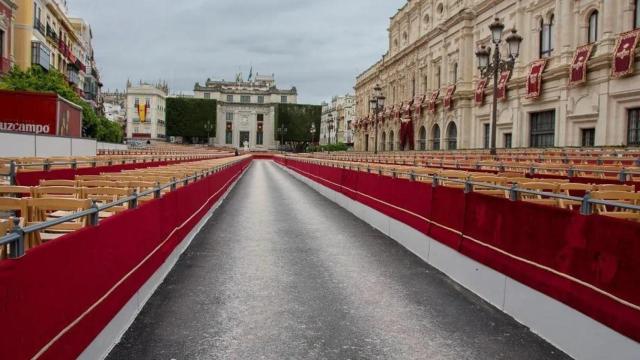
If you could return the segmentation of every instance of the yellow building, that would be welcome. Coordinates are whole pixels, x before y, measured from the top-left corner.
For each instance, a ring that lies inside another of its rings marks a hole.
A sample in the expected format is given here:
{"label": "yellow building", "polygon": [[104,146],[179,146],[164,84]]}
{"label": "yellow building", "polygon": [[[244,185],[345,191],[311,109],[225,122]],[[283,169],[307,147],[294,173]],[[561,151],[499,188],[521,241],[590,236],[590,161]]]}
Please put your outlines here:
{"label": "yellow building", "polygon": [[87,66],[80,60],[85,58],[85,51],[82,39],[78,36],[67,15],[66,0],[18,0],[18,10],[16,14],[15,37],[15,62],[21,69],[26,69],[36,64],[46,70],[56,70],[63,74],[69,83],[75,87],[78,93],[82,94],[84,74]]}

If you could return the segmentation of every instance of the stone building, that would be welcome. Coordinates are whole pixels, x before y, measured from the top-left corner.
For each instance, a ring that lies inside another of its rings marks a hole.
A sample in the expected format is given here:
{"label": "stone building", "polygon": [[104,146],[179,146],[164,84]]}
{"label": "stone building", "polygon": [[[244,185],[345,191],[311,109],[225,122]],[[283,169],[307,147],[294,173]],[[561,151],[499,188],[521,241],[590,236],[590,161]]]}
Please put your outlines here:
{"label": "stone building", "polygon": [[140,82],[138,85],[133,85],[128,81],[126,93],[126,139],[132,139],[145,140],[166,138],[166,99],[169,92],[168,87],[165,83],[161,83],[152,85]]}
{"label": "stone building", "polygon": [[[524,38],[512,73],[504,74],[498,89],[503,96],[498,105],[497,147],[598,146],[640,145],[640,74],[636,60],[639,52],[635,47],[640,33],[631,31],[640,27],[640,0],[530,0],[413,0],[408,2],[390,19],[388,51],[381,59],[357,77],[356,88],[357,111],[356,132],[356,149],[373,151],[375,123],[378,124],[379,150],[481,148],[489,146],[490,125],[493,81],[482,82],[475,52],[480,46],[490,46],[489,24],[497,17],[506,25],[504,38],[513,27]],[[386,97],[386,109],[376,122],[370,114],[369,102],[376,84],[380,84]],[[502,55],[508,53],[504,40],[500,46]]]}
{"label": "stone building", "polygon": [[8,0],[0,0],[0,76],[8,72],[15,61],[14,54],[14,49],[15,43],[14,39],[15,29],[14,30],[15,14],[18,6],[12,1]]}
{"label": "stone building", "polygon": [[244,147],[245,143],[250,149],[273,149],[277,147],[275,121],[276,104],[297,104],[297,91],[295,87],[288,89],[277,89],[274,75],[261,75],[257,74],[244,81],[241,75],[236,76],[236,81],[215,81],[208,79],[204,85],[196,84],[194,88],[194,98],[217,100],[216,131],[215,145],[222,146]]}
{"label": "stone building", "polygon": [[[334,144],[337,143],[353,144],[353,123],[355,119],[355,96],[348,94],[343,96],[334,96],[330,103],[323,102],[322,107],[321,124],[319,138],[319,143],[324,145],[330,143]],[[332,120],[332,131],[329,131],[329,120]]]}

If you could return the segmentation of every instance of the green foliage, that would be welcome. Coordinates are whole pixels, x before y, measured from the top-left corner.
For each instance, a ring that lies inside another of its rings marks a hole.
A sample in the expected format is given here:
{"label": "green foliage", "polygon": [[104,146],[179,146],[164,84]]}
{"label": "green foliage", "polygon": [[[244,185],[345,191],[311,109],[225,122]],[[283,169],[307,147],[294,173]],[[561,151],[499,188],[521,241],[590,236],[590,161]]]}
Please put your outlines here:
{"label": "green foliage", "polygon": [[290,104],[277,104],[275,111],[275,123],[276,131],[274,132],[276,140],[281,140],[277,130],[283,124],[287,128],[287,132],[284,138],[284,142],[311,142],[311,132],[310,134],[311,125],[315,123],[316,132],[314,136],[317,142],[319,133],[321,118],[321,105]]}
{"label": "green foliage", "polygon": [[[166,102],[166,110],[167,136],[181,136],[187,138],[197,137],[200,138],[214,137],[216,133],[216,124],[217,104],[217,100],[185,98],[168,98]],[[207,122],[211,128],[207,131]]]}
{"label": "green foliage", "polygon": [[327,152],[342,151],[346,151],[348,150],[348,146],[346,144],[342,143],[339,143],[335,144],[322,145],[314,146],[316,145],[306,147],[306,152],[322,152],[329,151]]}
{"label": "green foliage", "polygon": [[17,67],[13,67],[0,81],[0,89],[16,91],[53,92],[66,99],[76,104],[82,108],[83,122],[83,136],[95,138],[99,141],[121,143],[123,138],[123,131],[119,125],[110,121],[102,116],[98,116],[89,103],[85,102],[73,89],[66,81],[62,74],[53,70],[47,72],[39,67],[32,67],[24,72]]}

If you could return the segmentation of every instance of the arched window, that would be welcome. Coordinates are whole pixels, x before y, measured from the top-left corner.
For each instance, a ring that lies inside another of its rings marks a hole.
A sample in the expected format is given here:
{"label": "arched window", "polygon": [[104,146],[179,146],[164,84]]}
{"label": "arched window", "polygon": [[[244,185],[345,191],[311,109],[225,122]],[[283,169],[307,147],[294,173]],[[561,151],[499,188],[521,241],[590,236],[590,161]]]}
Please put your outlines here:
{"label": "arched window", "polygon": [[435,150],[440,150],[440,142],[441,134],[439,125],[435,124],[432,130],[432,143],[433,141],[432,149]]}
{"label": "arched window", "polygon": [[593,43],[597,41],[598,39],[598,12],[599,11],[595,10],[590,15],[588,19],[588,43]]}
{"label": "arched window", "polygon": [[388,146],[388,150],[390,151],[394,151],[394,132],[392,131],[389,132]]}
{"label": "arched window", "polygon": [[424,126],[422,126],[419,131],[419,150],[426,150],[426,130]]}
{"label": "arched window", "polygon": [[381,151],[385,151],[386,134],[385,132],[382,133],[381,144]]}
{"label": "arched window", "polygon": [[455,123],[451,122],[447,128],[447,149],[450,150],[456,150],[457,148],[457,127]]}
{"label": "arched window", "polygon": [[554,21],[554,17],[555,16],[551,15],[548,23],[545,23],[543,18],[540,21],[540,57],[550,57],[553,50],[553,35]]}
{"label": "arched window", "polygon": [[452,77],[452,82],[453,84],[457,83],[458,75],[458,64],[457,62],[453,64]]}

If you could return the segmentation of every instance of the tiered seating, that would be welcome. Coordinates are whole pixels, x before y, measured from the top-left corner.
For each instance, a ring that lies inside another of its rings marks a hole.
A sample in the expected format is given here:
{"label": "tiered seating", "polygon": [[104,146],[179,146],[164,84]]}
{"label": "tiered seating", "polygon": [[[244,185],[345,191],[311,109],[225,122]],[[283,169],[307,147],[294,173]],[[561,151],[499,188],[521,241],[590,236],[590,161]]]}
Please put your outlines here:
{"label": "tiered seating", "polygon": [[[591,199],[607,201],[608,206],[594,201],[593,212],[598,214],[631,220],[640,221],[640,210],[620,207],[625,204],[629,205],[640,206],[640,194],[636,192],[636,185],[619,183],[617,179],[611,179],[611,183],[600,184],[596,183],[589,183],[587,177],[548,178],[532,176],[529,172],[519,171],[514,166],[506,171],[489,171],[485,169],[465,166],[463,170],[425,166],[423,162],[413,166],[413,153],[404,156],[384,154],[380,155],[343,153],[335,155],[317,154],[310,156],[299,156],[297,159],[326,165],[343,167],[411,179],[448,187],[465,189],[491,196],[505,197],[511,199],[515,194],[518,200],[534,204],[558,207],[573,211],[580,210],[583,202],[580,198],[589,193]],[[593,165],[596,171],[599,165]]]}
{"label": "tiered seating", "polygon": [[[245,158],[247,156],[205,160],[160,167],[131,170],[117,173],[105,173],[98,175],[79,175],[73,180],[41,180],[39,186],[30,187],[5,185],[0,187],[0,237],[6,234],[13,226],[12,218],[19,219],[20,226],[28,226],[45,222],[96,206],[106,205],[128,197],[135,192],[139,193],[210,170],[214,167],[231,163]],[[68,233],[90,225],[88,216],[45,228],[26,237],[25,248],[29,249]],[[103,218],[115,215],[128,209],[128,202],[100,211],[99,216]],[[137,197],[138,204],[154,200],[154,194]],[[7,246],[2,246],[0,256],[6,256],[8,251]],[[160,196],[169,191],[170,187],[160,191]],[[184,186],[180,181],[175,187]]]}

